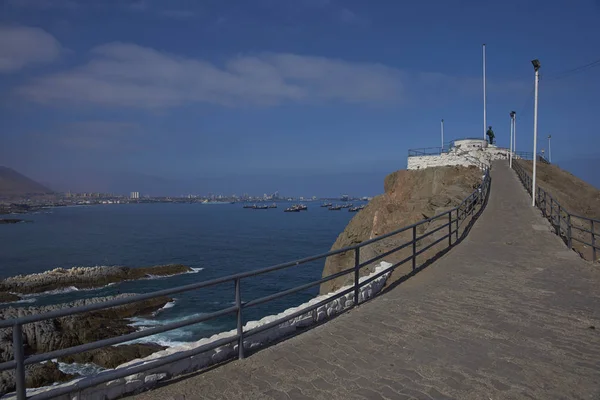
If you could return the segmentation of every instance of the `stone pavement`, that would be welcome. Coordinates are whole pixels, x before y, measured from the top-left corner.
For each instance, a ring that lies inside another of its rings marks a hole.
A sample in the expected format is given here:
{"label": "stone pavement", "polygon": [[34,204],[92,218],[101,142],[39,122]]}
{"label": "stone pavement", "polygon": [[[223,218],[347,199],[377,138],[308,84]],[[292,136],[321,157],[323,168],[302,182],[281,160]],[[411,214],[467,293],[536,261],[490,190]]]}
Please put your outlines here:
{"label": "stone pavement", "polygon": [[566,247],[550,230],[550,226],[530,204],[525,191],[512,171],[503,163],[496,163],[492,172],[491,196],[487,208],[464,241],[432,265],[397,287],[324,325],[255,354],[244,360],[232,362],[204,373],[191,375],[134,397],[138,399],[399,399],[600,399],[600,267],[584,261]]}

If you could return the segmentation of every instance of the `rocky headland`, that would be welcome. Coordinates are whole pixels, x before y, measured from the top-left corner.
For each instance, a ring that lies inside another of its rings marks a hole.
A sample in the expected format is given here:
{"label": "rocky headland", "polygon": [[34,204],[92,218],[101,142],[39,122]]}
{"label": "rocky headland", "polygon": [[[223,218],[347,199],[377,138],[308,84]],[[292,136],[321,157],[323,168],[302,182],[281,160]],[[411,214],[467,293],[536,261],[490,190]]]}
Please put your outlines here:
{"label": "rocky headland", "polygon": [[[465,167],[453,166],[421,169],[422,170],[402,170],[389,174],[384,180],[384,193],[373,198],[365,208],[356,214],[332,246],[331,251],[354,245],[399,229],[453,208],[462,202],[482,182],[482,171],[475,167]],[[360,249],[360,261],[363,262],[412,240],[412,230],[405,232],[366,246]],[[354,252],[346,252],[327,258],[322,276],[324,277],[354,266]],[[353,282],[353,274],[348,274],[342,277],[323,283],[320,288],[320,293],[325,294]],[[389,263],[399,262],[413,253],[410,247],[384,258]],[[417,234],[421,235],[443,225],[448,220],[436,220],[418,227]],[[448,233],[443,229],[418,242],[418,248],[424,247]],[[401,268],[396,269],[388,280],[388,284],[400,278],[410,270],[412,264],[409,262]],[[426,260],[438,251],[437,246],[433,246],[429,251],[424,252],[419,261]],[[369,274],[378,263],[361,268],[361,276]]]}
{"label": "rocky headland", "polygon": [[0,224],[14,224],[22,222],[24,222],[24,220],[15,218],[0,218]]}
{"label": "rocky headland", "polygon": [[[27,324],[23,326],[23,341],[26,355],[46,352],[70,347],[129,333],[136,331],[135,327],[129,326],[128,318],[149,315],[166,305],[173,299],[162,297],[108,309]],[[160,345],[143,343],[108,347],[74,355],[58,360],[67,363],[93,363],[106,368],[113,368],[125,362],[151,354],[165,348]],[[62,304],[37,307],[14,308],[12,307],[0,310],[0,319],[8,319],[50,312],[55,310],[74,307],[108,301],[112,299],[133,296],[135,294],[123,294],[116,296],[84,299]],[[27,387],[37,387],[71,379],[73,376],[62,373],[55,362],[49,362],[27,366]],[[0,362],[13,360],[12,328],[0,329]],[[0,372],[0,395],[14,390],[14,370]]]}
{"label": "rocky headland", "polygon": [[41,273],[15,276],[0,280],[0,302],[14,301],[19,300],[19,295],[36,294],[73,287],[77,289],[90,289],[103,287],[109,284],[152,277],[162,277],[192,272],[192,268],[184,265],[174,264],[135,268],[116,266],[76,267],[70,269],[58,268]]}

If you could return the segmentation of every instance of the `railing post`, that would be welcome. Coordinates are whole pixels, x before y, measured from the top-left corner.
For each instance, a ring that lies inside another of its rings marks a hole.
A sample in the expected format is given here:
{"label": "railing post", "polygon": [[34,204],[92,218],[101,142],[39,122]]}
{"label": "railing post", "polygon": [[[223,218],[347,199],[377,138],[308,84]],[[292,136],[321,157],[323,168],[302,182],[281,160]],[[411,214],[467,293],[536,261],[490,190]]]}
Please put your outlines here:
{"label": "railing post", "polygon": [[449,217],[448,220],[449,229],[448,236],[449,243],[448,244],[450,248],[452,245],[452,211],[449,211],[448,214]]}
{"label": "railing post", "polygon": [[560,207],[560,203],[558,203],[558,237],[561,237],[562,223],[562,210]]}
{"label": "railing post", "polygon": [[460,208],[461,207],[457,208],[456,229],[455,234],[455,244],[458,240],[459,225],[460,219]]}
{"label": "railing post", "polygon": [[544,201],[543,199],[544,204],[543,213],[546,218],[547,214],[547,193],[548,192],[544,191]]}
{"label": "railing post", "polygon": [[596,260],[596,254],[595,239],[594,220],[591,220],[591,232],[592,238],[591,242],[592,246],[592,257],[593,257],[592,261],[595,262]]}
{"label": "railing post", "polygon": [[568,246],[570,250],[572,247],[572,236],[571,219],[571,215],[569,214],[567,214],[567,236]]}
{"label": "railing post", "polygon": [[554,199],[551,195],[550,198],[550,222],[554,227]]}
{"label": "railing post", "polygon": [[416,268],[416,226],[413,226],[412,233],[413,233],[412,250],[412,270],[414,271]]}
{"label": "railing post", "polygon": [[26,394],[25,375],[24,354],[22,332],[22,325],[18,324],[13,326],[13,345],[14,359],[16,363],[16,373],[15,377],[16,389],[16,394],[17,400],[24,400],[27,398]]}
{"label": "railing post", "polygon": [[243,360],[244,356],[243,333],[242,305],[241,294],[241,278],[237,278],[235,281],[235,299],[237,310],[237,323],[238,345],[238,358]]}
{"label": "railing post", "polygon": [[360,251],[359,253],[360,248],[356,247],[358,248],[355,248],[355,255],[354,276],[354,306],[357,306],[359,303],[359,277],[360,255]]}

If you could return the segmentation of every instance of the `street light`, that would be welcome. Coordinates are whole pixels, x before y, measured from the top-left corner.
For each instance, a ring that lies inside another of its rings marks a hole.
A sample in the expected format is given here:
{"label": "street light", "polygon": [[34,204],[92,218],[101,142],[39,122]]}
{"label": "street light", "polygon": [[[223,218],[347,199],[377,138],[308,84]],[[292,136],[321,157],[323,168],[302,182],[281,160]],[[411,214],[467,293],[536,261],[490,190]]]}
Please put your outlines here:
{"label": "street light", "polygon": [[486,93],[486,45],[484,44],[482,45],[483,51],[483,106],[484,110],[483,111],[483,138],[485,141],[486,137],[487,128],[486,105],[487,100]]}
{"label": "street light", "polygon": [[548,160],[551,164],[552,161],[551,156],[551,140],[552,136],[550,135],[548,135]]}
{"label": "street light", "polygon": [[513,140],[514,134],[514,122],[516,112],[512,111],[510,113],[511,122],[510,131],[510,152],[509,159],[510,157],[509,165],[511,169],[512,167],[512,163],[514,148],[514,138]]}
{"label": "street light", "polygon": [[538,97],[539,75],[539,70],[541,66],[540,61],[536,59],[531,61],[534,68],[535,74],[534,106],[534,132],[533,155],[533,166],[532,195],[532,206],[535,206],[536,200],[536,192],[537,160],[537,128],[538,106]]}
{"label": "street light", "polygon": [[442,153],[444,149],[444,119],[441,119],[441,141]]}

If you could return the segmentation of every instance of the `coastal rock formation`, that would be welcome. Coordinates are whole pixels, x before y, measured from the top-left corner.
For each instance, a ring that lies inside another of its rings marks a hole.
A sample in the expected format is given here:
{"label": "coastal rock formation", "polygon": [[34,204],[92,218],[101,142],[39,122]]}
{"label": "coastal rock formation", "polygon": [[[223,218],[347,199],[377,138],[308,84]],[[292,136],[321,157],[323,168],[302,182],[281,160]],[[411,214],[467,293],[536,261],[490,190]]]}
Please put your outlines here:
{"label": "coastal rock formation", "polygon": [[[128,325],[126,318],[147,315],[159,309],[172,300],[167,297],[161,297],[103,310],[27,324],[23,326],[23,341],[26,355],[41,353],[66,348],[128,333],[135,332],[135,328]],[[153,344],[136,344],[124,346],[115,346],[108,349],[102,349],[79,354],[71,358],[65,358],[64,362],[81,362],[98,361],[103,367],[111,367],[136,358],[150,354],[164,348]],[[52,305],[39,307],[9,308],[0,310],[0,319],[8,319],[49,312],[60,309],[69,308],[98,303],[118,298],[134,296],[134,294],[122,294],[117,296],[83,299],[64,304]],[[29,382],[41,382],[45,384],[55,381],[44,380],[38,375],[42,373],[50,377],[67,378],[59,374],[56,363],[46,363],[44,368],[37,367],[28,369]],[[0,362],[13,360],[12,328],[0,329]],[[8,373],[1,376],[5,386],[4,390],[10,391],[14,386],[14,381],[9,378],[15,375]]]}
{"label": "coastal rock formation", "polygon": [[5,292],[0,292],[0,303],[6,303],[13,302],[17,301],[21,299],[20,297],[14,294]]}
{"label": "coastal rock formation", "polygon": [[[49,361],[45,363],[35,364],[26,366],[26,387],[32,388],[50,385],[56,382],[66,382],[76,377],[73,375],[66,374],[60,371],[57,363]],[[0,395],[15,390],[15,374],[14,370],[10,370],[0,372]]]}
{"label": "coastal rock formation", "polygon": [[70,269],[58,268],[38,274],[22,275],[6,278],[0,281],[0,292],[7,292],[21,294],[32,294],[73,287],[81,289],[102,287],[112,283],[146,278],[154,276],[168,276],[192,272],[192,268],[182,265],[175,264],[136,268],[116,266],[76,267]]}
{"label": "coastal rock formation", "polygon": [[[431,217],[456,206],[480,184],[482,179],[482,171],[474,167],[451,166],[413,170],[400,170],[388,175],[384,182],[384,194],[374,197],[363,210],[356,214],[337,239],[331,249],[332,251],[345,247],[355,245]],[[361,248],[360,253],[361,263],[411,240],[413,230],[409,230]],[[354,266],[354,252],[350,251],[327,258],[322,276],[325,277]],[[354,274],[349,274],[321,284],[320,294],[326,294],[352,282]],[[413,248],[407,248],[384,258],[388,262],[399,262],[411,254]],[[418,227],[416,235],[421,235],[444,224],[448,221],[436,220]],[[417,246],[423,247],[447,233],[440,231],[420,241]],[[400,268],[395,271],[388,280],[388,284],[405,274],[405,269]],[[361,269],[361,276],[368,274],[374,267],[370,265]],[[421,259],[425,259],[431,252],[426,252]],[[406,266],[410,268],[410,261]],[[435,251],[436,245],[431,250]]]}
{"label": "coastal rock formation", "polygon": [[1,218],[0,220],[0,224],[14,224],[22,222],[25,220],[13,218]]}
{"label": "coastal rock formation", "polygon": [[107,369],[115,368],[120,365],[132,360],[146,357],[153,353],[166,349],[167,347],[145,342],[144,344],[133,344],[114,346],[99,349],[77,354],[59,359],[60,362],[85,364],[86,363],[92,363]]}

